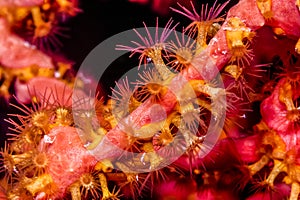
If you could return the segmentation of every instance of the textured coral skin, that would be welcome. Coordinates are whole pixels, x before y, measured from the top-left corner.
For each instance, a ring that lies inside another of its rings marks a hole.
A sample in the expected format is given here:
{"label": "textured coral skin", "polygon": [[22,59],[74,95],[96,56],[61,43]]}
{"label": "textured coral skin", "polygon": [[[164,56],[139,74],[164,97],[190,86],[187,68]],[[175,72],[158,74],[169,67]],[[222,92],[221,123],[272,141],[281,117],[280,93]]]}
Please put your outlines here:
{"label": "textured coral skin", "polygon": [[[31,79],[26,83],[24,83],[16,82],[16,95],[19,101],[25,103],[27,103],[31,101],[31,96],[35,96],[39,99],[49,99],[47,100],[49,104],[59,103],[67,107],[71,107],[72,106],[72,102],[76,102],[76,99],[80,99],[88,97],[87,96],[83,91],[79,90],[74,90],[63,82],[54,78],[42,77],[36,77]],[[74,93],[74,100],[72,97],[73,91]],[[52,95],[55,94],[54,96]]]}
{"label": "textured coral skin", "polygon": [[47,55],[38,50],[33,46],[19,37],[15,35],[10,32],[8,24],[4,18],[0,18],[0,29],[1,33],[0,40],[0,61],[5,67],[10,68],[19,68],[31,66],[35,65],[39,66],[43,68],[48,68],[53,69],[54,67],[51,58]]}
{"label": "textured coral skin", "polygon": [[[258,8],[255,0],[243,0],[238,3],[238,4],[234,6],[229,10],[227,18],[234,17],[239,17],[246,25],[248,27],[252,30],[256,30],[261,27],[265,24],[265,20],[260,12]],[[248,11],[251,10],[251,12]]]}
{"label": "textured coral skin", "polygon": [[284,30],[285,34],[291,36],[298,38],[300,37],[300,25],[299,20],[300,20],[298,8],[295,5],[295,1],[291,0],[289,0],[284,3],[284,4],[280,1],[272,1],[273,19],[274,20],[267,21],[266,24],[271,26],[272,27],[278,27]]}
{"label": "textured coral skin", "polygon": [[246,163],[253,163],[257,161],[258,161],[260,156],[258,151],[257,148],[260,145],[261,141],[261,136],[257,134],[257,135],[250,136],[248,137],[240,138],[234,141],[235,145],[238,150],[239,157]]}
{"label": "textured coral skin", "polygon": [[287,120],[285,115],[280,116],[280,113],[285,113],[286,109],[286,106],[278,100],[279,96],[279,89],[283,84],[285,81],[284,79],[279,82],[271,96],[264,100],[262,104],[261,109],[262,117],[269,127],[277,131],[282,134],[288,134],[288,130],[290,130],[290,126],[291,122]]}
{"label": "textured coral skin", "polygon": [[[75,128],[71,127],[58,127],[53,129],[52,129],[45,139],[41,142],[40,146],[46,146],[46,152],[50,162],[47,172],[52,176],[54,183],[58,186],[58,190],[54,196],[57,198],[61,198],[65,195],[67,187],[70,185],[80,177],[80,175],[88,171],[96,164],[97,160],[91,155],[87,152],[81,141]],[[49,140],[53,142],[48,143]]]}
{"label": "textured coral skin", "polygon": [[[293,126],[294,122],[291,121],[287,119],[287,109],[285,105],[277,99],[279,99],[279,91],[280,89],[286,81],[285,79],[282,79],[278,84],[275,89],[271,96],[265,99],[262,103],[261,108],[261,112],[263,119],[271,129],[275,130],[281,137],[284,141],[286,145],[286,149],[287,151],[296,147],[298,149],[299,149],[300,142],[299,144],[300,139],[300,127],[298,126]],[[297,99],[299,96],[299,89],[296,89],[294,93],[294,97]]]}

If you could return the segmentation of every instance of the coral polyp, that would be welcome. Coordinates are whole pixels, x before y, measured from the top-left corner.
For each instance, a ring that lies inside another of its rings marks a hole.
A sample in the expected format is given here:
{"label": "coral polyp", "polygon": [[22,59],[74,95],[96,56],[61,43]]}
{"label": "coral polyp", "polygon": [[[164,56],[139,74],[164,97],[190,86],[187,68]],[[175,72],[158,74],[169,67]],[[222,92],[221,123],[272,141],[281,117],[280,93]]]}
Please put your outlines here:
{"label": "coral polyp", "polygon": [[144,71],[143,74],[139,74],[139,78],[142,80],[137,80],[137,82],[135,83],[139,90],[136,95],[137,100],[143,102],[147,99],[151,99],[151,101],[156,102],[160,101],[162,97],[166,94],[167,90],[166,84],[162,79],[160,75],[156,70],[157,69],[153,69],[148,71]]}
{"label": "coral polyp", "polygon": [[91,197],[95,199],[100,198],[100,194],[99,193],[101,190],[100,184],[98,180],[97,173],[93,172],[88,173],[82,174],[78,181],[74,183],[70,186],[70,192],[73,199],[84,197],[85,198]]}
{"label": "coral polyp", "polygon": [[183,6],[178,3],[179,7],[183,10],[182,11],[174,8],[170,8],[174,11],[180,14],[185,16],[191,20],[194,21],[185,29],[189,29],[193,32],[197,33],[197,45],[196,49],[199,53],[200,52],[207,46],[207,42],[209,35],[210,37],[214,26],[215,27],[220,22],[224,21],[224,17],[220,15],[226,6],[229,2],[229,1],[226,2],[222,4],[217,5],[217,1],[215,1],[212,7],[208,8],[208,4],[205,5],[203,4],[200,12],[197,12],[191,0],[192,11]]}
{"label": "coral polyp", "polygon": [[3,181],[7,182],[7,184],[12,184],[13,182],[13,178],[16,172],[16,164],[14,160],[12,155],[12,151],[8,145],[9,144],[5,143],[4,149],[1,150],[1,167],[0,172],[5,174]]}
{"label": "coral polyp", "polygon": [[180,71],[185,68],[192,64],[191,63],[196,51],[195,46],[196,40],[194,40],[190,37],[188,36],[192,34],[190,32],[186,33],[186,31],[182,31],[180,39],[179,37],[177,33],[178,32],[175,32],[176,42],[175,41],[171,41],[168,45],[166,58],[169,62],[167,64],[177,71]]}
{"label": "coral polyp", "polygon": [[137,46],[133,47],[121,45],[117,45],[117,50],[123,50],[130,51],[132,52],[131,56],[137,53],[141,54],[139,58],[140,62],[139,63],[139,67],[142,63],[147,64],[147,60],[150,59],[150,61],[154,63],[156,69],[159,73],[164,79],[169,76],[170,76],[170,74],[169,70],[165,67],[163,66],[165,65],[163,60],[162,59],[162,52],[164,49],[166,45],[166,43],[165,43],[167,39],[173,31],[178,24],[172,25],[173,24],[173,20],[171,18],[161,32],[159,35],[159,33],[158,18],[156,22],[155,32],[155,36],[153,37],[150,32],[146,24],[144,23],[146,33],[146,37],[142,36],[138,31],[134,29],[134,30],[138,37],[142,42],[143,43],[139,43],[134,41],[131,42]]}

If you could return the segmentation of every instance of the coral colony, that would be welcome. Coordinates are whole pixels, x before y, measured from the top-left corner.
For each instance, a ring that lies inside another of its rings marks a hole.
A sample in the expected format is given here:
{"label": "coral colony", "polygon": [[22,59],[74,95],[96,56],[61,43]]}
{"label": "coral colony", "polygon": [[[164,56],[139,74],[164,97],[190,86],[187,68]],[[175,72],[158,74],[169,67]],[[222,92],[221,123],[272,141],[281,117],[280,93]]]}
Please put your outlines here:
{"label": "coral colony", "polygon": [[127,77],[118,80],[108,96],[98,91],[95,95],[82,90],[85,80],[75,82],[76,76],[69,72],[72,68],[70,63],[54,61],[47,53],[61,44],[58,36],[65,29],[58,24],[83,11],[76,0],[0,0],[0,30],[1,96],[10,102],[11,112],[4,118],[10,127],[0,154],[0,199],[24,200],[29,199],[158,199],[282,199],[298,200],[300,191],[300,50],[300,2],[296,0],[241,0],[230,8],[228,1],[224,3],[214,2],[210,5],[178,4],[171,7],[172,14],[191,21],[185,29],[171,19],[163,26],[157,18],[154,34],[144,22],[144,31],[134,28],[136,39],[130,43],[115,45],[116,51],[124,51],[139,56],[137,77],[135,81]]}

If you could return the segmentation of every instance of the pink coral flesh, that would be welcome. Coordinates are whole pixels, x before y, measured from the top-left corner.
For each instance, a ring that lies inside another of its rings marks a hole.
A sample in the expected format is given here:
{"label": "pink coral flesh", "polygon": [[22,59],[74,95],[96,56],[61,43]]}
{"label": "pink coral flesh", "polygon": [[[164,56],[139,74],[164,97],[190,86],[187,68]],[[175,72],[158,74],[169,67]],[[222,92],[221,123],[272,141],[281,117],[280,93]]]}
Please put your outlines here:
{"label": "pink coral flesh", "polygon": [[0,63],[8,68],[20,68],[32,66],[36,65],[42,68],[49,68],[53,69],[54,66],[50,57],[38,50],[33,46],[32,46],[19,37],[11,33],[9,29],[9,26],[4,18],[0,18],[0,33],[1,31],[0,40]]}
{"label": "pink coral flesh", "polygon": [[96,163],[95,158],[88,153],[86,149],[83,145],[77,133],[76,128],[70,127],[65,127],[57,127],[52,129],[49,134],[45,136],[40,145],[41,146],[46,146],[46,151],[49,161],[49,165],[47,171],[52,177],[54,182],[58,187],[59,191],[57,194],[61,197],[64,195],[68,187],[75,181],[80,177],[80,175],[91,170]]}
{"label": "pink coral flesh", "polygon": [[[72,106],[72,102],[81,99],[88,97],[83,91],[74,90],[64,82],[60,80],[54,78],[40,77],[36,77],[31,79],[26,83],[16,82],[16,95],[19,101],[23,103],[29,103],[32,97],[34,96],[43,101],[48,101],[46,102],[52,104],[56,103],[60,105],[68,107]],[[74,91],[74,100],[72,97]]]}

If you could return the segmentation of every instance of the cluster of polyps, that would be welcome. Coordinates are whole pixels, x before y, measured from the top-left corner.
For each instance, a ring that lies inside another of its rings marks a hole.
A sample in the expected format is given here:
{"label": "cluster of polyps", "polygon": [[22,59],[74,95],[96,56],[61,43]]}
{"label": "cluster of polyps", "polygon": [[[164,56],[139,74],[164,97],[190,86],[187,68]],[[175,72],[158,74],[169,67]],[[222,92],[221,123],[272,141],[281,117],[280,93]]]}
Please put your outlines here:
{"label": "cluster of polyps", "polygon": [[[210,9],[206,4],[199,13],[191,3],[192,10],[180,5],[172,10],[192,20],[191,24],[179,34],[175,31],[176,26],[171,19],[160,33],[158,23],[153,37],[145,24],[145,35],[135,29],[137,40],[132,42],[133,46],[118,45],[117,49],[130,51],[134,54],[140,54],[140,66],[143,62],[149,65],[139,75],[139,79],[130,83],[127,78],[117,82],[110,97],[97,96],[92,98],[79,91],[78,100],[71,105],[72,89],[60,80],[52,78],[54,71],[46,70],[46,79],[41,73],[36,73],[40,78],[26,77],[27,85],[32,94],[32,106],[16,105],[24,114],[11,114],[7,121],[12,124],[13,138],[2,150],[0,171],[4,173],[1,185],[2,197],[8,199],[51,199],[60,198],[83,199],[117,199],[121,196],[137,198],[142,194],[160,198],[169,197],[203,199],[212,198],[236,199],[240,198],[257,199],[268,198],[277,199],[298,199],[300,187],[299,137],[300,133],[299,88],[299,56],[300,18],[298,1],[258,1],[242,0],[228,11],[226,18],[220,15],[229,2],[219,5],[216,1]],[[65,8],[69,14],[76,11],[69,1],[55,1],[50,9]],[[42,7],[29,9],[33,17],[38,19],[37,10],[47,11],[47,4]],[[43,34],[46,26],[36,22],[37,32]],[[38,72],[43,66],[41,60],[33,59],[36,63]],[[38,85],[43,81],[50,83],[48,88]],[[9,64],[5,58],[0,57],[1,64]],[[21,67],[19,77],[28,69]],[[175,34],[175,41],[168,40],[171,34]],[[24,49],[25,52],[39,51],[31,49]],[[13,18],[10,23],[24,18]],[[18,40],[7,32],[8,37]],[[260,111],[256,111],[255,106],[259,105]],[[47,69],[54,68],[50,63]],[[173,189],[177,185],[181,190]],[[5,17],[11,19],[9,13]]]}

